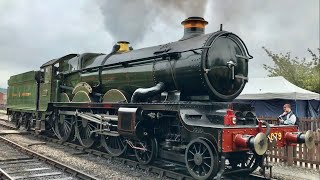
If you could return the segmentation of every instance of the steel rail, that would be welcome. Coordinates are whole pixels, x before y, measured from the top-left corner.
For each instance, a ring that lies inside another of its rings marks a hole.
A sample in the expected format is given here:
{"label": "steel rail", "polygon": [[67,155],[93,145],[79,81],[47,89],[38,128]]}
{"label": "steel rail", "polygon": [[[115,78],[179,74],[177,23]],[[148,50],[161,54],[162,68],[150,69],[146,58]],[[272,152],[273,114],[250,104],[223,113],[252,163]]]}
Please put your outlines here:
{"label": "steel rail", "polygon": [[[50,165],[62,170],[63,171],[76,177],[80,179],[89,180],[95,180],[99,178],[97,178],[88,174],[78,170],[67,165],[57,161],[45,156],[38,153],[22,146],[4,137],[0,136],[0,141],[4,142],[13,147],[17,149],[18,149],[24,153],[29,155],[43,162],[50,164]],[[6,173],[2,170],[0,168],[2,174],[8,178],[11,179],[11,177]]]}
{"label": "steel rail", "polygon": [[0,168],[0,179],[14,180],[12,177],[3,170]]}

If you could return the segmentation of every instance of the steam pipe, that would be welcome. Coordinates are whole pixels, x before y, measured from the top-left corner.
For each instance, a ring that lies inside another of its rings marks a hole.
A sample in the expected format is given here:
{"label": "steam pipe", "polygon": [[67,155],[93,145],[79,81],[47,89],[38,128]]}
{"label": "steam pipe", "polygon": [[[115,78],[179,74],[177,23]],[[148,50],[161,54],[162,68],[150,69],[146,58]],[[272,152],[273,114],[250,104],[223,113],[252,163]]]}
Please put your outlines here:
{"label": "steam pipe", "polygon": [[265,122],[267,121],[262,121],[262,125],[263,123],[265,125],[267,129],[266,128],[266,133],[265,133],[267,137],[270,133],[270,127],[269,123]]}
{"label": "steam pipe", "polygon": [[157,94],[159,94],[164,91],[165,87],[164,83],[161,82],[156,85],[152,87],[148,88],[140,88],[136,89],[132,96],[131,101],[132,103],[136,103],[141,102]]}

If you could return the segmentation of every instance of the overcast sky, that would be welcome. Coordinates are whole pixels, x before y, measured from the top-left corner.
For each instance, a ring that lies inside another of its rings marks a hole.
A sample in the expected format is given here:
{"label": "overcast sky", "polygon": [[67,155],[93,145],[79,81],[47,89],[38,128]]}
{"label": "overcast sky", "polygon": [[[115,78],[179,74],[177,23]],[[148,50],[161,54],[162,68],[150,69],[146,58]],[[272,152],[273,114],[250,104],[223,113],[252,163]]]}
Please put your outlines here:
{"label": "overcast sky", "polygon": [[[224,29],[235,33],[241,37],[247,45],[249,51],[254,58],[249,62],[249,77],[262,77],[267,76],[267,72],[262,68],[262,64],[273,64],[261,47],[264,46],[275,52],[284,53],[290,51],[295,56],[308,57],[307,47],[314,50],[319,47],[319,0],[284,0],[280,1],[276,0],[263,1],[249,0],[234,1],[228,0],[209,1],[203,0],[187,2],[182,1],[169,4],[152,0],[106,0],[46,0],[0,0],[0,87],[7,87],[7,80],[11,75],[31,70],[38,70],[41,65],[47,61],[71,53],[98,52],[109,53],[113,44],[119,40],[132,39],[135,49],[175,41],[183,36],[183,28],[179,23],[188,16],[195,15],[202,15],[209,23],[206,30],[207,33],[217,31],[220,23],[224,24]],[[131,29],[134,33],[125,33]]]}

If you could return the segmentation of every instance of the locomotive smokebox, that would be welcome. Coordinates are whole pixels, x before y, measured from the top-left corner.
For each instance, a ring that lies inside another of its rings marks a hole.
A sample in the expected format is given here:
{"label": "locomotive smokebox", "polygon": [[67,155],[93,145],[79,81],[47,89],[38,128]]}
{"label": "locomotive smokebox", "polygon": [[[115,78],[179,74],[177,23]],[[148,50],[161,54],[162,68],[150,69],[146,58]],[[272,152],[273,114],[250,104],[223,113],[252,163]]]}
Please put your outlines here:
{"label": "locomotive smokebox", "polygon": [[209,23],[203,19],[205,18],[199,17],[190,17],[181,22],[181,23],[184,27],[184,35],[181,40],[183,40],[191,38],[199,35],[204,34],[205,30],[205,26]]}

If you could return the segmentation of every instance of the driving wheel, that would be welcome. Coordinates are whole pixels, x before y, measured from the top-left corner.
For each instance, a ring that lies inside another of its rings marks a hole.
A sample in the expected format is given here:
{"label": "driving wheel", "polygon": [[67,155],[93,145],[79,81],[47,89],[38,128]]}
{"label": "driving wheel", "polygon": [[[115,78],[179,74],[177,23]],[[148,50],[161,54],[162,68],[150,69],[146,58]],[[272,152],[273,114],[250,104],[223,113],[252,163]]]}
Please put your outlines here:
{"label": "driving wheel", "polygon": [[77,117],[76,120],[76,136],[79,142],[83,147],[87,148],[91,148],[95,143],[95,139],[93,131],[97,129],[97,125],[93,122],[91,122],[83,118],[79,117]]}
{"label": "driving wheel", "polygon": [[75,125],[74,118],[75,120],[74,116],[62,115],[60,113],[59,118],[58,117],[55,121],[55,126],[54,124],[56,134],[59,139],[64,142],[69,140],[73,138],[74,136],[74,123]]}
{"label": "driving wheel", "polygon": [[101,135],[101,144],[104,148],[111,156],[115,156],[115,157],[123,155],[127,148],[127,143],[126,143],[124,138],[120,136],[113,136]]}

